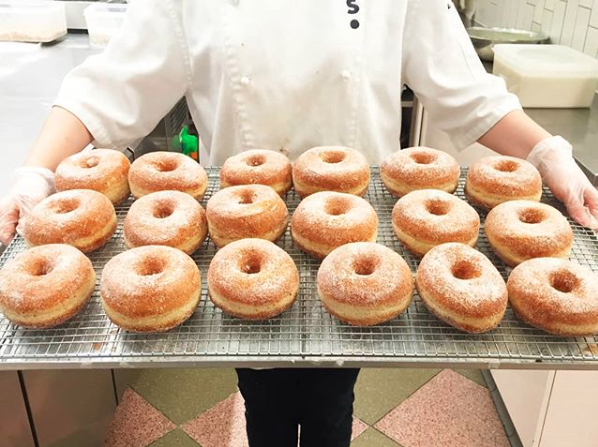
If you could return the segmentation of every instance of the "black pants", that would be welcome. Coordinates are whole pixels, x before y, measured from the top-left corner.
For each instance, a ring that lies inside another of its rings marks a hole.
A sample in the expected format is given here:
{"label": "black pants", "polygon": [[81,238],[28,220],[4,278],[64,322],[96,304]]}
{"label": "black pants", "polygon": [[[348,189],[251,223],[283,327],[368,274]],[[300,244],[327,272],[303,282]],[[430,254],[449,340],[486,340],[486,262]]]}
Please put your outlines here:
{"label": "black pants", "polygon": [[246,410],[247,432],[250,447],[296,447],[298,439],[298,425],[300,425],[300,447],[350,447],[354,393],[354,386],[360,369],[273,369],[263,370],[237,369],[238,385],[245,400]]}

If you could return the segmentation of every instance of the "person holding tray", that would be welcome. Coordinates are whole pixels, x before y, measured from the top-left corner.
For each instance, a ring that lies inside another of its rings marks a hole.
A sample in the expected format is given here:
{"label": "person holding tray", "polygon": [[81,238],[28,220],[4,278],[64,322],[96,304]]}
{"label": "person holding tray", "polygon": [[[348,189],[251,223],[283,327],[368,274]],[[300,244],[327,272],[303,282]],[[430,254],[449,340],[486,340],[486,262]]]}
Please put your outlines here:
{"label": "person holding tray", "polygon": [[[545,183],[566,206],[572,217],[582,225],[598,229],[598,193],[575,163],[570,145],[562,138],[552,136],[524,114],[516,97],[508,93],[502,80],[486,73],[474,50],[453,4],[447,0],[418,0],[366,2],[362,0],[334,1],[148,0],[131,3],[124,27],[102,54],[91,57],[68,75],[24,167],[17,169],[9,194],[0,201],[0,242],[9,244],[19,223],[34,206],[53,191],[53,171],[61,161],[93,142],[96,147],[123,147],[147,135],[184,95],[202,140],[201,160],[207,165],[221,165],[229,156],[253,148],[276,149],[293,159],[315,145],[342,145],[360,150],[372,164],[378,164],[399,146],[401,119],[401,95],[403,84],[412,88],[438,126],[449,134],[456,147],[463,148],[477,141],[499,153],[529,159],[540,170]],[[358,369],[238,369],[239,387],[245,399],[249,446],[297,446],[299,424],[301,447],[350,445],[353,398]]]}

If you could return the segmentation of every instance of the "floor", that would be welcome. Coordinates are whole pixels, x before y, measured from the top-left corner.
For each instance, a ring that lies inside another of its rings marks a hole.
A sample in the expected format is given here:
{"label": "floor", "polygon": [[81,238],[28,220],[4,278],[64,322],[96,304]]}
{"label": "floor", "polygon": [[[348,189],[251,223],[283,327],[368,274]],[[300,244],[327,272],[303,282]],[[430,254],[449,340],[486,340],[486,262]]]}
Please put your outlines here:
{"label": "floor", "polygon": [[[384,369],[363,369],[357,382],[352,447],[510,447],[509,442],[481,373],[475,370]],[[167,370],[115,371],[115,377],[120,401],[107,436],[106,447],[248,447],[244,429],[243,400],[237,390],[235,372],[230,369],[183,369]]]}

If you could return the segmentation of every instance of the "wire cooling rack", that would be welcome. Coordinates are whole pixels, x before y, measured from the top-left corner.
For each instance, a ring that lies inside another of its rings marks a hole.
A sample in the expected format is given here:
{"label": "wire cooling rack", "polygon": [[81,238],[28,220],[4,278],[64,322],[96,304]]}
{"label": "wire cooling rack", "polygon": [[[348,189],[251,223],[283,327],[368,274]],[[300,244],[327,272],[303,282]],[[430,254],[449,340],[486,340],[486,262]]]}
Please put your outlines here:
{"label": "wire cooling rack", "polygon": [[[326,312],[320,303],[315,287],[316,275],[320,262],[302,253],[294,244],[288,230],[278,244],[291,255],[300,271],[300,289],[298,299],[291,309],[273,320],[249,322],[225,315],[210,302],[204,281],[201,301],[194,315],[182,325],[166,333],[149,335],[135,334],[119,329],[108,320],[100,304],[97,285],[91,301],[80,314],[60,327],[49,330],[32,330],[20,328],[0,317],[0,369],[64,368],[85,367],[101,368],[124,367],[225,366],[422,366],[465,366],[486,368],[569,369],[598,369],[598,337],[567,338],[548,335],[523,323],[508,309],[500,326],[487,334],[477,335],[465,334],[440,321],[428,312],[417,295],[405,313],[389,322],[374,327],[358,328],[341,323]],[[379,169],[373,167],[372,181],[366,198],[379,213],[379,241],[401,254],[415,273],[419,260],[402,247],[393,234],[390,214],[396,201],[385,189],[380,179]],[[598,272],[598,239],[595,233],[571,222],[575,236],[572,259]],[[106,247],[90,255],[99,278],[105,262],[124,250],[122,236],[122,223],[132,200],[117,208],[119,228]],[[204,278],[216,249],[208,239],[194,256]],[[478,249],[489,256],[506,280],[510,271],[491,251],[482,225]],[[24,241],[18,236],[0,258],[0,267],[25,248]],[[208,169],[210,185],[202,204],[218,189],[219,169]],[[564,212],[562,205],[546,189],[542,200]],[[296,207],[300,198],[291,190],[286,199],[291,214]],[[464,171],[456,194],[463,199]],[[486,213],[478,208],[483,222]]]}

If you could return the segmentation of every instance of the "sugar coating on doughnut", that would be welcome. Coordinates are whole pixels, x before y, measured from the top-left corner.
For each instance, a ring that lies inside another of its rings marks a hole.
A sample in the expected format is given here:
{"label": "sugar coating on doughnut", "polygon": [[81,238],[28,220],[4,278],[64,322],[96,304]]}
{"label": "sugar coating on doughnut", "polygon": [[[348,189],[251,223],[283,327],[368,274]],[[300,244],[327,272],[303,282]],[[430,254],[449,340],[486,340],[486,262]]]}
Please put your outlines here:
{"label": "sugar coating on doughnut", "polygon": [[286,229],[288,222],[288,210],[285,203],[273,189],[264,185],[242,185],[225,188],[219,191],[211,197],[207,204],[206,212],[211,239],[219,248],[237,240],[247,238],[259,238],[274,241],[280,238]]}
{"label": "sugar coating on doughnut", "polygon": [[84,151],[69,157],[60,163],[56,170],[55,177],[56,190],[60,191],[76,189],[91,189],[106,195],[114,204],[118,204],[127,198],[129,194],[128,175],[130,168],[130,163],[126,156],[119,151],[106,149],[95,149],[90,151]]}
{"label": "sugar coating on doughnut", "polygon": [[302,201],[298,206],[293,214],[291,228],[292,236],[296,243],[305,251],[319,257],[323,257],[339,246],[353,242],[375,242],[377,237],[378,219],[376,212],[366,200],[353,195],[336,192],[325,191],[313,194]]}
{"label": "sugar coating on doughnut", "polygon": [[133,203],[125,219],[123,230],[125,241],[129,248],[147,245],[165,245],[180,249],[191,255],[201,244],[207,236],[207,221],[205,212],[199,203],[189,195],[178,191],[161,191],[141,197]]}
{"label": "sugar coating on doughnut", "polygon": [[492,209],[488,214],[485,223],[485,231],[490,244],[500,258],[509,265],[514,266],[525,260],[538,257],[554,257],[569,258],[573,239],[573,231],[567,219],[556,209],[546,204],[529,201],[510,201],[501,204]]}
{"label": "sugar coating on doughnut", "polygon": [[511,200],[525,200],[540,201],[542,193],[542,180],[540,174],[536,168],[528,162],[519,158],[504,156],[489,156],[481,159],[469,167],[466,181],[465,190],[468,200],[475,204],[489,209],[501,203]]}
{"label": "sugar coating on doughnut", "polygon": [[52,195],[36,205],[24,221],[23,234],[27,243],[31,246],[62,243],[72,245],[86,253],[99,248],[105,244],[115,232],[117,225],[117,220],[114,207],[110,200],[102,194],[93,190],[68,190]]}
{"label": "sugar coating on doughnut", "polygon": [[408,265],[399,254],[388,248],[378,244],[363,242],[344,245],[331,252],[324,260],[318,271],[317,280],[318,293],[328,311],[343,321],[356,325],[371,325],[390,320],[404,311],[410,304],[414,286],[413,278]]}
{"label": "sugar coating on doughnut", "polygon": [[221,188],[238,185],[257,184],[267,185],[271,187],[280,195],[284,195],[292,187],[292,165],[288,157],[276,151],[268,150],[255,149],[245,151],[227,159],[221,169],[220,174]]}
{"label": "sugar coating on doughnut", "polygon": [[393,228],[400,241],[412,252],[422,255],[434,246],[444,243],[453,242],[461,242],[472,246],[476,244],[479,235],[480,219],[476,211],[464,201],[448,193],[438,190],[416,190],[404,196],[396,203],[392,214]]}
{"label": "sugar coating on doughnut", "polygon": [[420,263],[416,276],[416,287],[423,302],[438,318],[462,330],[469,332],[484,332],[497,326],[501,321],[507,306],[507,291],[505,283],[499,272],[486,256],[467,245],[459,243],[446,243],[433,248],[425,255]]}
{"label": "sugar coating on doughnut", "polygon": [[380,168],[382,180],[387,188],[392,194],[400,197],[414,190],[427,189],[437,189],[452,193],[457,189],[460,172],[460,167],[456,160],[444,152],[425,147],[414,147],[395,152],[383,161]]}
{"label": "sugar coating on doughnut", "polygon": [[202,166],[191,158],[183,154],[170,152],[153,152],[144,155],[134,161],[129,172],[129,182],[132,194],[137,198],[150,193],[165,190],[176,190],[192,195],[196,200],[201,200],[208,186],[208,177]]}
{"label": "sugar coating on doughnut", "polygon": [[598,275],[588,268],[567,260],[554,258],[536,258],[522,263],[513,269],[509,277],[507,284],[511,306],[519,317],[529,324],[553,334],[576,336],[591,335],[598,332]]}
{"label": "sugar coating on doughnut", "polygon": [[293,165],[293,183],[298,194],[303,198],[320,191],[333,191],[362,196],[366,193],[370,180],[370,167],[365,157],[359,152],[353,149],[340,146],[324,146],[310,149],[302,154]]}
{"label": "sugar coating on doughnut", "polygon": [[293,260],[285,251],[271,242],[261,239],[244,239],[231,243],[217,252],[210,265],[208,273],[208,288],[210,297],[215,305],[231,315],[248,319],[266,319],[279,314],[289,308],[295,300],[299,285],[299,273]]}
{"label": "sugar coating on doughnut", "polygon": [[107,263],[102,272],[100,289],[102,304],[109,318],[117,325],[128,330],[140,332],[158,332],[168,330],[182,323],[192,315],[199,301],[201,289],[201,273],[193,260],[183,252],[175,248],[164,246],[143,246],[126,251],[114,257]]}
{"label": "sugar coating on doughnut", "polygon": [[20,253],[0,270],[0,309],[8,319],[21,326],[41,328],[53,327],[66,321],[78,313],[88,301],[94,289],[96,276],[91,263],[79,250],[71,246],[62,244],[52,244],[32,248]]}

